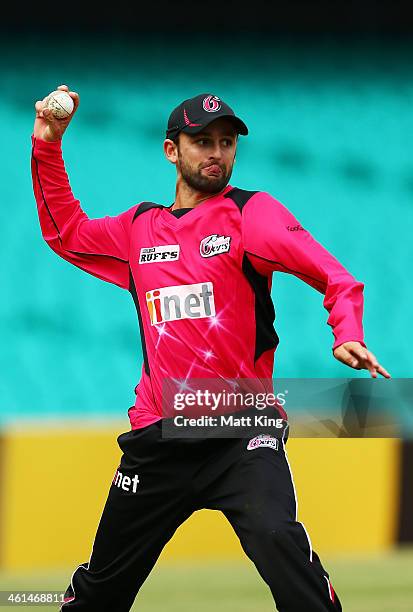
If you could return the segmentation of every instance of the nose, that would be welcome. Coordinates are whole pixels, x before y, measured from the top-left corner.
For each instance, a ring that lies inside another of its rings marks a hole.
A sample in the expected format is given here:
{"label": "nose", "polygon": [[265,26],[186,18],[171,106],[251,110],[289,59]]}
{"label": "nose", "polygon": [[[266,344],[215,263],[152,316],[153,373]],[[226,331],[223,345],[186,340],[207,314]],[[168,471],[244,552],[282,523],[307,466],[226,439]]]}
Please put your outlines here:
{"label": "nose", "polygon": [[222,152],[221,147],[219,141],[215,142],[214,142],[209,152],[209,158],[211,159],[215,159],[219,160],[222,156]]}

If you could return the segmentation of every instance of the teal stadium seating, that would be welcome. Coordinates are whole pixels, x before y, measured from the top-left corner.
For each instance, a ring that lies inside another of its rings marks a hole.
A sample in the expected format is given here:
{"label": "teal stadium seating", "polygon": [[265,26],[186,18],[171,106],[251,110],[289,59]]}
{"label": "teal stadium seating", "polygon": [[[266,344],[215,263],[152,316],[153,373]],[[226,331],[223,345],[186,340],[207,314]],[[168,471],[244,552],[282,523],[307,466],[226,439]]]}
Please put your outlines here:
{"label": "teal stadium seating", "polygon": [[[31,187],[29,160],[34,101],[63,81],[81,93],[81,107],[64,140],[64,156],[74,192],[90,217],[117,214],[144,199],[170,204],[174,197],[174,168],[163,158],[162,143],[168,113],[181,100],[206,90],[217,94],[234,107],[250,128],[250,136],[240,141],[232,185],[269,191],[289,208],[306,228],[365,285],[365,331],[367,344],[393,376],[409,377],[412,371],[412,251],[413,141],[410,137],[413,94],[411,70],[402,47],[386,51],[375,45],[334,46],[326,41],[317,46],[261,41],[247,49],[225,45],[209,48],[204,39],[170,49],[162,39],[141,41],[72,39],[68,35],[62,40],[29,39],[22,41],[2,39],[0,64],[1,176],[0,232],[2,296],[1,302],[0,395],[2,422],[83,416],[124,418],[134,399],[133,389],[139,379],[142,359],[134,304],[128,293],[88,275],[57,257],[42,240]],[[278,273],[274,278],[273,294],[277,313],[276,326],[280,339],[274,373],[284,377],[333,377],[366,376],[365,372],[350,371],[332,358],[331,348],[333,339],[322,304],[323,296],[294,277]]]}

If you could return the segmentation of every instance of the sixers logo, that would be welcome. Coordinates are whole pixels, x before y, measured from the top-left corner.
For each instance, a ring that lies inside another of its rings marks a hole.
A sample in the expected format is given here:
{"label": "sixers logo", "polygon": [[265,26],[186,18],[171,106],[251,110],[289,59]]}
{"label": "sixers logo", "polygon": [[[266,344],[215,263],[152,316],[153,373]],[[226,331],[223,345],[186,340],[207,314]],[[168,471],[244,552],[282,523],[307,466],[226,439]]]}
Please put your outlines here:
{"label": "sixers logo", "polygon": [[200,245],[200,255],[205,258],[211,257],[217,255],[229,252],[230,248],[231,240],[230,236],[226,237],[222,235],[217,234],[213,234],[208,236],[201,240]]}
{"label": "sixers logo", "polygon": [[221,107],[220,99],[216,96],[208,95],[210,96],[205,97],[203,101],[203,109],[208,112],[214,112],[218,111]]}
{"label": "sixers logo", "polygon": [[250,440],[247,446],[247,450],[251,451],[256,449],[260,447],[266,447],[270,448],[274,450],[278,450],[279,444],[278,439],[273,437],[268,434],[261,434],[256,437]]}

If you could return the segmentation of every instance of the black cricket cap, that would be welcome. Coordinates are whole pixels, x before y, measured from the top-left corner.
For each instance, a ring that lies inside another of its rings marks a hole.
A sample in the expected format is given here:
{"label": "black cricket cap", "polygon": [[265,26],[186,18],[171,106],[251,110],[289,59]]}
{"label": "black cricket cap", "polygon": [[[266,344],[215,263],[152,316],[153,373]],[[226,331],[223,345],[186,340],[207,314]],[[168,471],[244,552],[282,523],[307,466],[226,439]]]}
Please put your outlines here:
{"label": "black cricket cap", "polygon": [[213,94],[203,93],[184,101],[175,108],[170,115],[166,132],[166,138],[173,139],[182,131],[189,134],[195,134],[202,131],[209,124],[216,119],[224,117],[230,119],[234,124],[239,134],[248,135],[248,129],[244,122],[236,116],[232,109],[224,102],[219,98]]}

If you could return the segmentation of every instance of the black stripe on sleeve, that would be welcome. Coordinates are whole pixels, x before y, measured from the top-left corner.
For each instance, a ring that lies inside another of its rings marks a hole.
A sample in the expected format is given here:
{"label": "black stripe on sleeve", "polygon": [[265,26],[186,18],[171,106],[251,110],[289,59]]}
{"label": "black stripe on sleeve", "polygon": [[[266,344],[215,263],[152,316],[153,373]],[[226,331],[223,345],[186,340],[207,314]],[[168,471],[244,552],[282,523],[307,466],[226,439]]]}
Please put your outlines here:
{"label": "black stripe on sleeve", "polygon": [[76,251],[64,248],[62,242],[60,231],[54,218],[47,203],[40,178],[38,167],[38,163],[34,155],[34,144],[32,150],[32,158],[35,164],[37,180],[41,191],[43,202],[57,233],[58,239],[63,250],[67,252],[75,255],[86,256],[94,256],[107,257],[119,261],[123,263],[128,263],[128,260],[123,259],[115,256],[104,253],[96,253]]}
{"label": "black stripe on sleeve", "polygon": [[32,158],[35,164],[37,181],[38,181],[42,195],[43,202],[46,208],[54,226],[58,235],[60,241],[61,241],[59,228],[58,227],[48,206],[44,193],[42,185],[39,174],[38,164],[37,160],[34,155],[34,149],[36,140],[35,139],[32,148]]}

